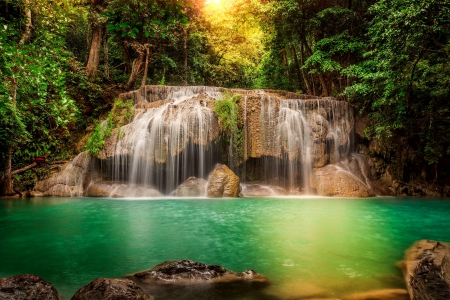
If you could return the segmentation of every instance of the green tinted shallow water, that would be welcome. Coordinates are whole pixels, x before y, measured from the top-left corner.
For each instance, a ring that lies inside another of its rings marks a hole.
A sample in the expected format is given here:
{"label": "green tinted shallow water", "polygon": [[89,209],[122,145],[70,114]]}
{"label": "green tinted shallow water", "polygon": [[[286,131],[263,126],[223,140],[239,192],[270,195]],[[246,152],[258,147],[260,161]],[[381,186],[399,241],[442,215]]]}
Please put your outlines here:
{"label": "green tinted shallow water", "polygon": [[[210,264],[218,264],[237,272],[251,268],[269,278],[272,284],[257,294],[227,295],[227,299],[286,299],[318,294],[336,298],[354,292],[388,288],[404,288],[402,277],[394,264],[402,259],[404,250],[418,239],[433,239],[450,242],[450,200],[386,198],[356,199],[303,198],[299,199],[286,198],[282,199],[260,198],[209,200],[205,199],[187,200],[130,200],[41,198],[26,200],[0,200],[0,278],[26,273],[36,274],[53,283],[64,297],[69,298],[82,286],[99,277],[118,277],[151,267],[166,260],[190,259]],[[198,290],[194,296],[185,293],[187,298],[203,298]],[[173,298],[172,296],[156,295],[156,299]]]}

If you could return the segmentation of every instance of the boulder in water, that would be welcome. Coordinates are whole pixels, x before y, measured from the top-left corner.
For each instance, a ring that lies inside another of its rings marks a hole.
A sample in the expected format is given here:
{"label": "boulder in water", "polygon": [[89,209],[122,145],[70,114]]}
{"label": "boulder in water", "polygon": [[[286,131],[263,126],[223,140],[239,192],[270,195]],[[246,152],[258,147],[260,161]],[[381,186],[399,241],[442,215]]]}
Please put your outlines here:
{"label": "boulder in water", "polygon": [[210,174],[208,182],[206,196],[210,198],[233,197],[239,197],[239,193],[240,181],[239,177],[225,165],[221,164],[216,164],[214,168]]}
{"label": "boulder in water", "polygon": [[206,180],[199,178],[193,177],[189,177],[185,182],[178,187],[178,189],[173,192],[172,193],[173,196],[180,197],[201,197],[205,196],[206,187],[208,182]]}
{"label": "boulder in water", "polygon": [[30,299],[39,300],[56,300],[61,299],[55,287],[50,283],[38,276],[26,274],[23,275],[20,275],[9,278],[4,278],[0,279],[0,299],[5,300],[26,300]]}
{"label": "boulder in water", "polygon": [[382,290],[375,290],[366,292],[358,293],[348,296],[344,297],[343,300],[410,300],[410,298],[407,290],[401,289],[384,289]]}
{"label": "boulder in water", "polygon": [[446,300],[450,299],[450,265],[447,260],[450,256],[450,243],[441,242],[429,240],[421,240],[412,245],[405,253],[405,258],[401,265],[410,296],[412,300]]}
{"label": "boulder in water", "polygon": [[154,298],[145,292],[132,281],[128,279],[110,279],[100,278],[91,282],[80,289],[76,293],[70,300],[93,300],[91,299],[100,300],[153,300]]}
{"label": "boulder in water", "polygon": [[240,273],[236,273],[217,265],[209,265],[189,260],[181,260],[177,261],[167,261],[156,266],[150,270],[137,273],[133,275],[133,278],[146,283],[158,282],[163,283],[205,282],[216,281],[216,282],[231,281],[248,281],[265,282],[268,280],[263,276],[258,274],[252,270],[247,270]]}

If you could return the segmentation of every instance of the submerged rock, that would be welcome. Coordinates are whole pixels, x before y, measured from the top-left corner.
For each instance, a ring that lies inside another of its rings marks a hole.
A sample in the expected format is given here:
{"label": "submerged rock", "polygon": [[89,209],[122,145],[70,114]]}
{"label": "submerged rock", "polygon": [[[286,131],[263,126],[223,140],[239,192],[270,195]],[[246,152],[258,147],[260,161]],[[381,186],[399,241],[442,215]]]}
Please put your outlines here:
{"label": "submerged rock", "polygon": [[132,281],[128,279],[110,279],[100,278],[91,282],[80,289],[76,293],[70,300],[141,300],[153,300],[154,298],[145,292]]}
{"label": "submerged rock", "polygon": [[376,290],[354,294],[343,298],[343,300],[410,300],[410,298],[407,290],[401,289],[384,289],[382,290]]}
{"label": "submerged rock", "polygon": [[225,165],[221,164],[216,164],[214,168],[210,173],[207,188],[206,196],[211,198],[232,197],[239,197],[239,193],[240,181],[239,177]]}
{"label": "submerged rock", "polygon": [[156,266],[150,270],[137,273],[133,275],[133,278],[145,283],[158,282],[164,283],[201,282],[206,282],[213,281],[217,282],[230,281],[253,281],[264,282],[268,280],[263,276],[258,274],[252,270],[247,270],[240,273],[236,273],[217,265],[209,265],[189,260],[180,260],[178,261],[167,261]]}
{"label": "submerged rock", "polygon": [[421,240],[412,245],[405,253],[405,258],[401,265],[410,296],[412,300],[446,300],[450,299],[450,266],[448,259],[450,256],[450,243],[446,243],[429,240]]}
{"label": "submerged rock", "polygon": [[20,275],[9,278],[4,278],[0,279],[0,299],[5,300],[27,300],[31,299],[36,300],[56,300],[61,299],[55,287],[50,283],[38,276],[26,274],[23,275]]}
{"label": "submerged rock", "polygon": [[205,196],[206,187],[208,182],[206,180],[199,178],[193,177],[189,177],[185,182],[178,187],[178,189],[173,192],[172,193],[173,196],[180,197],[201,197]]}

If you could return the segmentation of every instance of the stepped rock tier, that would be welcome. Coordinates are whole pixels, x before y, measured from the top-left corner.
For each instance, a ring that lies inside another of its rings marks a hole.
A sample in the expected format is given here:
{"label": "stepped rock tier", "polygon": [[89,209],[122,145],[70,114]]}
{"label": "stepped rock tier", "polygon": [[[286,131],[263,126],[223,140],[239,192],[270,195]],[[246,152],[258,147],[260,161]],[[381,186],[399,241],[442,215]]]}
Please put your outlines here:
{"label": "stepped rock tier", "polygon": [[[258,184],[258,194],[266,190],[273,196],[273,191],[282,190],[284,194],[321,194],[339,196],[368,196],[379,194],[380,189],[376,189],[362,159],[351,155],[353,146],[354,118],[352,109],[348,103],[331,98],[323,98],[280,91],[229,89],[199,86],[189,87],[146,86],[138,90],[121,94],[120,99],[134,102],[134,115],[130,123],[112,131],[99,155],[90,159],[90,167],[85,166],[82,172],[77,172],[77,188],[72,187],[73,181],[65,175],[38,185],[38,192],[49,195],[56,189],[44,189],[58,182],[58,195],[70,190],[71,194],[95,196],[95,191],[101,191],[98,196],[103,196],[110,191],[111,196],[153,196],[159,193],[169,195],[191,176],[206,180],[216,163],[225,164],[238,176],[246,191],[252,190],[252,184]],[[240,94],[236,103],[237,131],[224,130],[224,125],[215,112],[216,102]],[[321,184],[321,179],[339,182],[336,188],[329,182],[325,185]],[[345,182],[351,182],[350,191],[346,191]],[[263,189],[261,185],[268,185],[279,188]],[[331,165],[324,172],[319,171],[327,165]],[[67,188],[64,187],[63,177],[67,179]]]}

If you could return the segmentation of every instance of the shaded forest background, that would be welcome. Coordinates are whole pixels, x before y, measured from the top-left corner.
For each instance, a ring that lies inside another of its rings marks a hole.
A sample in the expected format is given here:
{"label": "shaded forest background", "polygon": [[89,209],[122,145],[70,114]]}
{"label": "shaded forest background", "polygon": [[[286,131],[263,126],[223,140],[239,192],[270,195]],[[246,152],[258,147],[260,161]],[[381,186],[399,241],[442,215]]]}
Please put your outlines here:
{"label": "shaded forest background", "polygon": [[[403,181],[412,179],[406,169],[416,168],[415,173],[425,173],[422,179],[444,183],[448,180],[450,142],[450,0],[280,0],[163,1],[153,0],[0,0],[0,173],[4,193],[11,193],[13,180],[18,190],[31,188],[37,180],[46,176],[54,166],[50,164],[40,168],[29,167],[34,156],[47,156],[48,160],[55,162],[68,160],[76,153],[83,150],[75,146],[82,136],[112,108],[115,96],[120,92],[135,89],[147,84],[172,85],[203,85],[255,89],[279,89],[322,96],[331,96],[352,103],[361,120],[365,120],[365,142],[377,141],[377,154],[400,167],[397,174]],[[406,150],[408,155],[399,155]]]}

